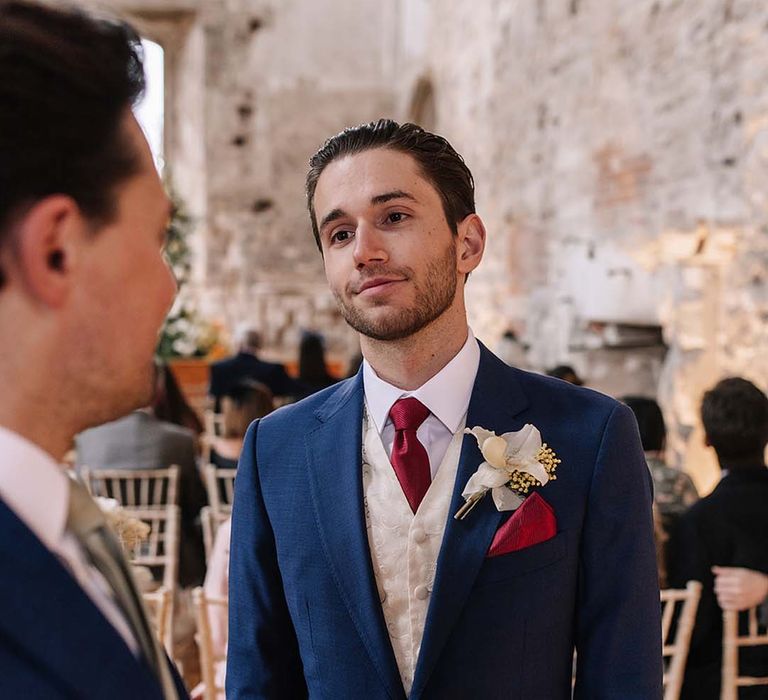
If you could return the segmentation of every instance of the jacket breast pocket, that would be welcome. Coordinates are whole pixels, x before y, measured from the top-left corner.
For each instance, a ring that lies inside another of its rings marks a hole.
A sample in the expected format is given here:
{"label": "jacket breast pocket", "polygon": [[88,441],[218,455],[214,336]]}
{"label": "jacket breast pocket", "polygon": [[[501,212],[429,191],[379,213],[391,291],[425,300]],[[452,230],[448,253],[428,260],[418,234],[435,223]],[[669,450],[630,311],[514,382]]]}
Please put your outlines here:
{"label": "jacket breast pocket", "polygon": [[475,581],[475,587],[483,586],[523,575],[550,566],[563,559],[567,552],[568,532],[560,532],[554,537],[544,542],[500,556],[486,558]]}

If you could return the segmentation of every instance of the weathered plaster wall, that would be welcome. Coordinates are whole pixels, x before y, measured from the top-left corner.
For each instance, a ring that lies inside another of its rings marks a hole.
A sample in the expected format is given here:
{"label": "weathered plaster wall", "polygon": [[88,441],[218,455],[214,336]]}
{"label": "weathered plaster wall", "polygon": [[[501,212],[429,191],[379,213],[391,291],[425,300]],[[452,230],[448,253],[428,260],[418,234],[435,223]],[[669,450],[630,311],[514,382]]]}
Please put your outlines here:
{"label": "weathered plaster wall", "polygon": [[[661,372],[664,379],[661,395],[673,432],[671,440],[675,460],[684,462],[705,489],[716,475],[709,456],[700,450],[697,410],[702,391],[724,374],[742,374],[768,387],[768,322],[766,205],[768,6],[760,1],[678,0],[651,1],[545,0],[531,4],[495,1],[484,3],[432,3],[425,72],[433,78],[439,127],[467,157],[478,183],[478,202],[490,232],[490,261],[473,280],[473,309],[479,333],[492,336],[510,320],[531,343],[530,362],[541,367],[570,359],[599,387],[618,393],[641,389],[652,394]],[[663,325],[669,349],[663,368],[653,351],[585,351],[583,342],[593,321]]]}
{"label": "weathered plaster wall", "polygon": [[[247,318],[261,325],[274,355],[291,357],[300,327],[316,327],[327,333],[333,354],[348,356],[354,343],[329,298],[304,209],[303,180],[307,158],[326,137],[347,126],[385,115],[418,119],[448,137],[467,160],[476,177],[478,208],[490,231],[486,259],[469,284],[469,306],[475,333],[493,347],[510,326],[530,344],[527,361],[536,369],[571,361],[595,387],[614,394],[659,392],[671,429],[671,456],[708,489],[717,474],[709,454],[702,449],[697,413],[701,393],[724,374],[742,374],[768,388],[768,215],[768,4],[758,0],[539,0],[535,2],[440,0],[373,1],[241,0],[118,0],[170,49],[169,159],[177,185],[199,220],[197,289],[206,313],[228,324]],[[647,340],[660,325],[669,351]]]}

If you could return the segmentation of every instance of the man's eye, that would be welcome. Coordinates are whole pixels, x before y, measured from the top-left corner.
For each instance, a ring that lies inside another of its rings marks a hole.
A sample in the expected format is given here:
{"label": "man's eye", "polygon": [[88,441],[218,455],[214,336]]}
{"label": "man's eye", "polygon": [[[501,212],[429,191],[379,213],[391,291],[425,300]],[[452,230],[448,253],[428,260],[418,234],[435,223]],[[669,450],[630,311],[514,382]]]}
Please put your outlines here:
{"label": "man's eye", "polygon": [[388,222],[393,223],[399,223],[405,219],[406,215],[400,212],[393,212],[388,214],[387,218]]}
{"label": "man's eye", "polygon": [[343,242],[347,240],[351,237],[351,232],[342,230],[343,231],[338,231],[331,235],[331,243],[338,243]]}

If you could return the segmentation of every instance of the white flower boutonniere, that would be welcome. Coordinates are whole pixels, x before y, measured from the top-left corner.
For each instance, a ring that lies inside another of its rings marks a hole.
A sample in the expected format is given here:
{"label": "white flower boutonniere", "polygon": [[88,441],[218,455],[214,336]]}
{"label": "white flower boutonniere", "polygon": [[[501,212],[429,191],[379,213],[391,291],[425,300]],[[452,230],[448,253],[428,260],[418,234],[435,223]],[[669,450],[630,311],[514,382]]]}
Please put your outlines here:
{"label": "white flower boutonniere", "polygon": [[527,423],[520,431],[504,433],[500,436],[479,426],[465,429],[465,433],[474,435],[484,458],[478,469],[469,479],[462,493],[466,503],[455,514],[454,519],[463,519],[490,489],[498,511],[514,510],[519,507],[533,486],[542,486],[556,479],[555,472],[560,461],[553,450],[542,441],[539,429]]}
{"label": "white flower boutonniere", "polygon": [[150,525],[130,516],[126,512],[115,499],[96,496],[95,501],[105,516],[107,523],[119,540],[128,556],[134,548],[149,536],[151,529]]}

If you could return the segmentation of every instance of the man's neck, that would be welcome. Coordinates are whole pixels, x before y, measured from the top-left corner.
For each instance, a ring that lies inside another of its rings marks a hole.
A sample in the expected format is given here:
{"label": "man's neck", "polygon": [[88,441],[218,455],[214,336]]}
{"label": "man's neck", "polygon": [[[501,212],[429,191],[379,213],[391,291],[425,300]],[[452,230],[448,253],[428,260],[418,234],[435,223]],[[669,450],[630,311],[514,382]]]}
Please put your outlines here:
{"label": "man's neck", "polygon": [[448,323],[440,323],[439,319],[412,336],[396,341],[379,341],[361,336],[361,348],[364,356],[379,377],[390,384],[404,390],[415,390],[424,384],[446,366],[459,352],[467,340],[468,332],[466,317],[462,315],[460,322]]}

